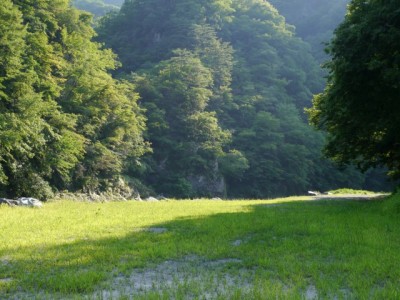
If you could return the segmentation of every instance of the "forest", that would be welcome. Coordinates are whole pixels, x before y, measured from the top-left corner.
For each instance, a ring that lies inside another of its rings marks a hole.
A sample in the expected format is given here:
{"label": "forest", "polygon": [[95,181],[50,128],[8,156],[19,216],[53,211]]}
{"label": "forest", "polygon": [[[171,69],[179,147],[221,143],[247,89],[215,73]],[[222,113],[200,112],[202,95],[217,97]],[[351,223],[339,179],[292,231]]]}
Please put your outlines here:
{"label": "forest", "polygon": [[347,1],[214,0],[129,0],[123,1],[79,0],[38,1],[4,0],[0,13],[0,197],[31,196],[46,200],[61,191],[92,193],[115,193],[126,197],[158,195],[179,198],[208,197],[235,198],[262,198],[305,194],[309,190],[325,191],[341,187],[358,188],[382,191],[392,188],[382,164],[368,166],[361,172],[347,161],[338,159],[338,165],[321,154],[327,138],[325,133],[310,126],[305,109],[311,107],[313,96],[325,90],[327,71],[320,66],[330,59],[324,50],[335,29],[345,18]]}

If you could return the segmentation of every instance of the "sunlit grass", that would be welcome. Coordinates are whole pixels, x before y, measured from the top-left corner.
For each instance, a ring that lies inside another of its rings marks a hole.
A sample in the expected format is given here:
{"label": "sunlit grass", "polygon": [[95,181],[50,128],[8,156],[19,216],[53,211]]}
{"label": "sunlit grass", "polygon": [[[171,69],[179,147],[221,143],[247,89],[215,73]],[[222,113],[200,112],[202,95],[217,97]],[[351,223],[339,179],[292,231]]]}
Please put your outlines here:
{"label": "sunlit grass", "polygon": [[358,190],[347,188],[341,188],[343,189],[338,189],[329,191],[328,193],[336,195],[346,194],[357,195],[373,195],[378,193],[366,190]]}
{"label": "sunlit grass", "polygon": [[[166,201],[151,203],[125,202],[90,203],[84,202],[62,201],[48,203],[41,209],[0,207],[0,298],[30,298],[34,295],[39,298],[65,297],[69,298],[100,297],[99,291],[118,289],[113,280],[118,277],[128,279],[133,270],[160,269],[165,261],[177,261],[185,271],[176,273],[176,284],[152,291],[142,291],[135,296],[148,299],[169,298],[184,299],[188,296],[200,298],[214,289],[213,298],[253,299],[269,297],[298,298],[324,297],[381,299],[400,297],[400,240],[398,215],[382,213],[380,201],[359,202],[309,201],[309,196],[261,201],[212,201],[208,200]],[[127,289],[121,286],[117,297],[129,296],[137,292],[133,289]],[[201,276],[202,286],[194,285],[192,273]],[[226,263],[214,267],[212,262],[229,259]],[[233,289],[231,280],[237,280],[246,285],[237,284]],[[216,289],[216,282],[230,288]],[[195,260],[186,262],[188,257]]]}

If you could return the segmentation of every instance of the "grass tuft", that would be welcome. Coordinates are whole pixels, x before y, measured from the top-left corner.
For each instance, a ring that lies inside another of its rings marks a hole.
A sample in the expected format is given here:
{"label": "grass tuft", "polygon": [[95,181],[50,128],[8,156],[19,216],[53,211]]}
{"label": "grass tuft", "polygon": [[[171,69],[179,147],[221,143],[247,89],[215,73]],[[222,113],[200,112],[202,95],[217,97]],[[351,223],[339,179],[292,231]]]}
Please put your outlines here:
{"label": "grass tuft", "polygon": [[339,189],[328,191],[328,193],[336,195],[373,195],[377,193],[371,191],[365,190],[358,190],[347,188],[341,188],[343,189]]}

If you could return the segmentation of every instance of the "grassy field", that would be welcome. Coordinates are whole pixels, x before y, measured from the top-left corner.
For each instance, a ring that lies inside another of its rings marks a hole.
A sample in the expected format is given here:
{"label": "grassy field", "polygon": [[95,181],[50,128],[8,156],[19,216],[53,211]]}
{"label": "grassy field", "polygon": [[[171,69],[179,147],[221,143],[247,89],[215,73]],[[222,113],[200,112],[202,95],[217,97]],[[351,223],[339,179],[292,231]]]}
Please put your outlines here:
{"label": "grassy field", "polygon": [[387,210],[383,201],[313,201],[308,197],[261,201],[165,201],[152,203],[127,202],[90,203],[67,201],[49,202],[39,209],[0,207],[0,299],[378,299],[400,299],[400,216]]}

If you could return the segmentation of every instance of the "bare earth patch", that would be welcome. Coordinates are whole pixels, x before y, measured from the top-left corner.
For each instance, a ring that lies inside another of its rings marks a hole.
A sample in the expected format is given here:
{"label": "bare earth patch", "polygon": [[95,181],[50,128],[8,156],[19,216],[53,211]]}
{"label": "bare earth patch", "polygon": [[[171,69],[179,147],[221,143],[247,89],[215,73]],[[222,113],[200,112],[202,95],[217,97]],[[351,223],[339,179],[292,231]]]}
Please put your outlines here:
{"label": "bare earth patch", "polygon": [[13,282],[13,279],[11,278],[0,278],[0,284],[3,283],[9,283]]}
{"label": "bare earth patch", "polygon": [[306,299],[309,300],[318,299],[318,293],[316,287],[313,285],[309,285],[307,288],[305,296]]}
{"label": "bare earth patch", "polygon": [[[244,291],[249,288],[253,279],[254,272],[238,267],[243,262],[238,259],[230,258],[215,260],[205,260],[197,256],[188,256],[180,260],[168,260],[158,265],[144,269],[139,269],[135,270],[128,276],[119,275],[108,285],[110,287],[96,293],[92,296],[95,298],[99,297],[103,299],[117,299],[123,296],[127,296],[132,299],[138,296],[144,296],[150,292],[160,294],[167,292],[172,296],[178,289],[185,290],[185,298],[192,298],[213,299],[220,295],[229,295],[230,291],[239,288]],[[229,269],[233,264],[235,268]]]}
{"label": "bare earth patch", "polygon": [[[198,256],[187,256],[180,260],[168,260],[148,268],[134,270],[129,276],[119,275],[101,289],[87,297],[89,299],[101,299],[105,300],[118,299],[131,299],[146,298],[151,295],[166,296],[169,298],[178,298],[184,296],[184,299],[202,299],[233,298],[237,290],[243,295],[251,295],[253,290],[257,290],[256,277],[256,270],[247,269],[242,266],[242,261],[234,258],[230,258],[215,260],[206,260]],[[301,293],[303,299],[309,300],[318,299],[318,291],[314,285],[310,285]],[[281,282],[277,282],[276,286],[284,294],[288,287]]]}

